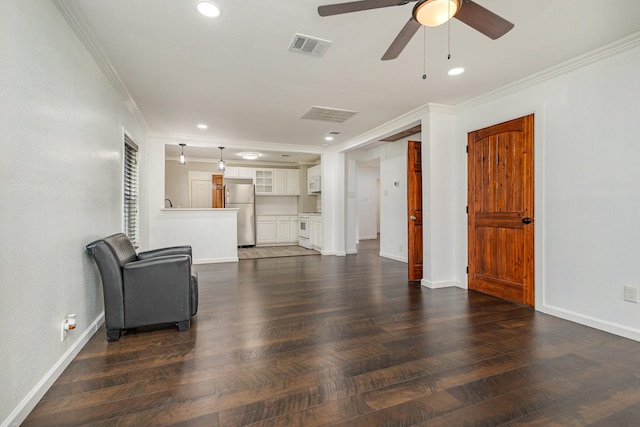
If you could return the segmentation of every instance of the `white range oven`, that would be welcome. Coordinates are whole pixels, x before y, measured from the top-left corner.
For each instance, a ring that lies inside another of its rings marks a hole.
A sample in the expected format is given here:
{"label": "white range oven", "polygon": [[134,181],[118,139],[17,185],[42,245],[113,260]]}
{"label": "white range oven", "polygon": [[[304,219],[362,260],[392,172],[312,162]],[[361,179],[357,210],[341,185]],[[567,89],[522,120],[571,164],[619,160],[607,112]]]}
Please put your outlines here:
{"label": "white range oven", "polygon": [[299,246],[309,249],[311,249],[309,227],[309,215],[304,213],[300,213],[298,220],[299,225],[298,228],[299,242]]}

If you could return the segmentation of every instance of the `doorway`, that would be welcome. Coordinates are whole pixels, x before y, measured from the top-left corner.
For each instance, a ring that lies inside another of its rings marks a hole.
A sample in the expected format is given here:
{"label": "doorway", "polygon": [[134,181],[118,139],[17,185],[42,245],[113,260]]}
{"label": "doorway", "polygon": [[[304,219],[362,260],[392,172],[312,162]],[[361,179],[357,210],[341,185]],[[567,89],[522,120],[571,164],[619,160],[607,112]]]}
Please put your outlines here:
{"label": "doorway", "polygon": [[533,307],[534,299],[534,116],[530,115],[468,133],[468,273],[469,289],[474,290]]}

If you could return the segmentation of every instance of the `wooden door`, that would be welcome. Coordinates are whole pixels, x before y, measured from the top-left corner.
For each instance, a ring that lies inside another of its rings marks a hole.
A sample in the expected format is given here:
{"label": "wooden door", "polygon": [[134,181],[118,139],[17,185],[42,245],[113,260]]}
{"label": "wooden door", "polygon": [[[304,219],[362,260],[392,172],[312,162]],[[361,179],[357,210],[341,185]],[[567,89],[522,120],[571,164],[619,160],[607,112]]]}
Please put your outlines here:
{"label": "wooden door", "polygon": [[422,279],[423,275],[423,247],[422,208],[422,180],[421,157],[421,142],[417,141],[408,141],[407,182],[408,204],[408,273],[409,281],[416,281]]}
{"label": "wooden door", "polygon": [[469,289],[475,290],[529,306],[534,306],[534,196],[533,115],[524,117],[468,133],[468,259]]}
{"label": "wooden door", "polygon": [[217,174],[212,174],[212,199],[211,208],[224,208],[224,202],[223,179],[223,175]]}

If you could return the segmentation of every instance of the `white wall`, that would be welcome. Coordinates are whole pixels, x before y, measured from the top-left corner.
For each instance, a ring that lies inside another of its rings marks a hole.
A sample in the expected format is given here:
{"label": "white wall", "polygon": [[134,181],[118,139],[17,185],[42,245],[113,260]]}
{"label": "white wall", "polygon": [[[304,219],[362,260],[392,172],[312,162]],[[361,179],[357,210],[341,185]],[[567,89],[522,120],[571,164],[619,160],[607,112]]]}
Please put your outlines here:
{"label": "white wall", "polygon": [[346,198],[345,203],[345,248],[347,254],[357,254],[358,232],[358,227],[357,186],[357,163],[353,158],[352,153],[347,153],[345,163],[345,194]]}
{"label": "white wall", "polygon": [[380,177],[380,171],[379,167],[357,167],[357,200],[358,222],[358,240],[369,239],[376,239],[378,231],[378,212],[379,208],[376,196],[376,182]]}
{"label": "white wall", "polygon": [[454,183],[454,117],[452,109],[442,107],[432,107],[422,120],[422,142],[421,146],[422,156],[423,214],[423,277],[421,283],[427,287],[435,288],[460,285],[456,278],[454,255],[454,220],[456,216],[454,200],[454,196],[456,189]]}
{"label": "white wall", "polygon": [[[640,304],[623,302],[623,284],[640,285],[639,255],[640,251],[640,228],[637,222],[637,214],[640,210],[640,145],[638,138],[640,131],[640,80],[632,73],[640,67],[640,48],[636,47],[614,56],[555,77],[549,80],[467,109],[458,114],[455,160],[456,178],[456,206],[466,205],[466,132],[535,112],[535,181],[536,309],[638,340],[640,336]],[[461,281],[466,282],[466,277],[461,273],[466,262],[466,217],[456,209],[456,270]]]}
{"label": "white wall", "polygon": [[[389,258],[404,262],[408,261],[407,254],[407,138],[393,143],[387,143],[384,147],[385,151],[384,156],[380,160],[380,256]],[[395,186],[394,182],[398,182],[398,187]]]}
{"label": "white wall", "polygon": [[[0,4],[0,140],[3,155],[0,159],[0,234],[3,240],[0,252],[0,348],[0,425],[19,424],[84,343],[95,331],[103,310],[102,290],[95,266],[84,247],[95,238],[122,231],[122,163],[123,126],[141,148],[141,159],[145,158],[146,144],[145,132],[51,1],[3,0]],[[68,313],[76,313],[78,327],[64,342],[60,342],[60,323]],[[144,202],[142,206],[142,239],[147,238]],[[146,164],[140,163],[141,183],[145,182]]]}
{"label": "white wall", "polygon": [[327,152],[322,155],[321,166],[322,164],[322,195],[320,199],[322,215],[322,255],[331,255],[346,256],[346,251],[345,231],[346,227],[345,216],[346,212],[345,191],[345,154],[336,152]]}
{"label": "white wall", "polygon": [[256,215],[298,215],[298,200],[299,196],[256,196],[255,203]]}

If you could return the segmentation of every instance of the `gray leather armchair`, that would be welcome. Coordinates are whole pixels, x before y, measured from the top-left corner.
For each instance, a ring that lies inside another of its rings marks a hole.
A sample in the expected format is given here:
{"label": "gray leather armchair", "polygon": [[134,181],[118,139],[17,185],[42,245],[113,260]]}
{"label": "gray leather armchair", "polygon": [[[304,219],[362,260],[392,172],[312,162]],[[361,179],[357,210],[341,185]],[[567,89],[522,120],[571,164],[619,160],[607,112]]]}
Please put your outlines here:
{"label": "gray leather armchair", "polygon": [[191,265],[191,246],[181,246],[164,248],[137,253],[129,239],[125,234],[119,233],[90,243],[86,247],[96,262],[102,279],[105,309],[105,321],[108,341],[118,341],[123,330],[142,326],[176,322],[180,332],[189,330],[191,318],[197,313],[198,299],[198,291],[197,274]]}

